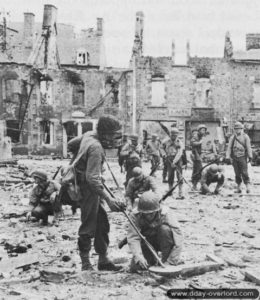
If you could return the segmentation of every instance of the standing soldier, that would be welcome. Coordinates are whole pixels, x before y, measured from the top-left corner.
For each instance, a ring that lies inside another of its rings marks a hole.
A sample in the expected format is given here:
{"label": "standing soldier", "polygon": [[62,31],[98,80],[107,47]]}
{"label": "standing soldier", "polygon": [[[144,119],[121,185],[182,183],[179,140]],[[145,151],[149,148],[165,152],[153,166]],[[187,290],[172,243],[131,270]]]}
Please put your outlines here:
{"label": "standing soldier", "polygon": [[178,139],[179,130],[175,127],[173,127],[170,131],[170,139],[168,139],[168,141],[164,143],[164,151],[163,156],[166,160],[168,173],[168,180],[169,190],[173,187],[175,172],[177,173],[177,177],[178,181],[182,181],[181,182],[178,187],[179,187],[179,194],[177,198],[178,199],[184,199],[183,192],[182,171],[182,162],[183,146],[179,138]]}
{"label": "standing soldier", "polygon": [[197,128],[198,129],[193,131],[193,135],[191,141],[192,156],[193,164],[192,181],[194,190],[197,190],[197,185],[201,178],[202,161],[201,152],[202,154],[202,144],[203,138],[206,134],[207,128],[204,124],[200,124]]}
{"label": "standing soldier", "polygon": [[128,135],[126,134],[124,134],[122,138],[122,146],[121,144],[118,148],[118,161],[120,168],[122,174],[123,172],[123,168],[127,157],[128,157],[130,149],[130,142],[128,140]]}
{"label": "standing soldier", "polygon": [[78,244],[82,263],[82,270],[92,270],[93,268],[89,259],[89,253],[91,249],[91,239],[94,238],[94,245],[96,253],[99,255],[98,266],[98,270],[117,270],[121,268],[115,265],[108,257],[107,251],[109,243],[109,223],[106,211],[104,207],[104,199],[112,211],[120,211],[124,206],[122,202],[117,201],[110,196],[104,189],[102,182],[101,174],[105,156],[103,147],[105,148],[117,147],[121,138],[121,126],[117,120],[110,116],[101,116],[98,122],[96,133],[85,133],[82,138],[75,166],[77,180],[82,196],[80,201],[81,215],[81,224],[79,230]]}
{"label": "standing soldier", "polygon": [[160,150],[160,154],[162,158],[163,162],[162,180],[163,183],[168,183],[168,180],[165,178],[167,178],[168,170],[167,160],[165,154],[165,144],[169,139],[168,135],[167,137],[163,139],[161,145]]}
{"label": "standing soldier", "polygon": [[129,179],[133,177],[133,176],[132,172],[135,167],[140,167],[142,166],[141,159],[140,155],[142,154],[137,151],[138,141],[138,136],[134,134],[132,135],[129,136],[129,137],[131,141],[131,145],[130,145],[128,157],[127,156],[125,164],[126,172],[126,177],[125,186],[126,188],[129,180]]}
{"label": "standing soldier", "polygon": [[[158,135],[154,134],[152,136],[152,140],[148,141],[146,148],[146,151],[149,156],[151,160],[151,170],[156,170],[160,163],[160,144],[158,140]],[[152,173],[155,175],[155,172]]]}
{"label": "standing soldier", "polygon": [[248,135],[243,132],[243,124],[239,122],[236,122],[234,127],[235,133],[231,137],[228,145],[226,158],[230,160],[233,166],[235,174],[235,178],[237,185],[237,192],[241,194],[241,187],[242,179],[246,187],[246,192],[250,194],[250,189],[249,185],[250,181],[248,173],[247,157],[251,163],[252,158],[252,150],[250,140]]}

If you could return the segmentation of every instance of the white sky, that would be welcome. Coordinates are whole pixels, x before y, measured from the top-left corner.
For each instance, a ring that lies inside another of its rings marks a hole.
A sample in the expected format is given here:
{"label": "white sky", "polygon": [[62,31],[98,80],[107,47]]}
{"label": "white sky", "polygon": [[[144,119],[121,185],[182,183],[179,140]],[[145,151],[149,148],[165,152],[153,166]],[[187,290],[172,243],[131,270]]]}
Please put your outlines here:
{"label": "white sky", "polygon": [[58,7],[58,23],[69,23],[82,28],[96,27],[96,17],[104,17],[105,42],[107,65],[117,67],[127,67],[129,61],[134,38],[135,20],[135,12],[142,10],[145,16],[144,23],[144,55],[159,56],[171,56],[171,40],[175,39],[176,63],[182,63],[186,53],[186,40],[190,39],[191,55],[217,57],[223,57],[224,40],[225,34],[229,29],[235,50],[245,50],[245,33],[251,33],[260,32],[260,0],[52,0],[48,1],[38,0],[0,0],[0,8],[11,12],[11,21],[23,21],[23,12],[35,12],[36,21],[42,22],[44,4],[52,4]]}

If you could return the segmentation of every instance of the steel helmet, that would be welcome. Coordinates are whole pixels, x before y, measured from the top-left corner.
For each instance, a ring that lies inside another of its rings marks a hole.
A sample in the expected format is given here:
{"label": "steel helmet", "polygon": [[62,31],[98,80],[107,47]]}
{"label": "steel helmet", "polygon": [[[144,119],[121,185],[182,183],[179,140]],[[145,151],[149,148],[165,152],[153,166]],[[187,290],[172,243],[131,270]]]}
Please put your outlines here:
{"label": "steel helmet", "polygon": [[152,213],[160,210],[159,197],[157,194],[151,191],[145,191],[140,197],[138,204],[138,208],[137,208],[139,212],[146,214]]}
{"label": "steel helmet", "polygon": [[133,178],[134,177],[136,178],[142,175],[143,173],[141,168],[139,167],[134,167],[132,171]]}
{"label": "steel helmet", "polygon": [[178,133],[179,135],[179,131],[178,128],[174,127],[170,130],[171,135],[172,133],[177,135]]}
{"label": "steel helmet", "polygon": [[38,178],[44,181],[47,181],[48,176],[46,172],[42,171],[34,171],[33,173],[32,171],[31,177],[36,178]]}
{"label": "steel helmet", "polygon": [[198,125],[197,129],[198,131],[204,128],[206,131],[207,129],[207,128],[205,124],[201,124],[199,125]]}
{"label": "steel helmet", "polygon": [[223,168],[222,167],[217,165],[218,164],[213,164],[209,167],[211,172],[213,173],[222,172],[223,170]]}
{"label": "steel helmet", "polygon": [[134,134],[130,134],[132,135],[129,135],[129,139],[132,141],[138,141],[138,135]]}
{"label": "steel helmet", "polygon": [[244,127],[242,123],[240,122],[236,122],[234,125],[234,129],[243,129]]}

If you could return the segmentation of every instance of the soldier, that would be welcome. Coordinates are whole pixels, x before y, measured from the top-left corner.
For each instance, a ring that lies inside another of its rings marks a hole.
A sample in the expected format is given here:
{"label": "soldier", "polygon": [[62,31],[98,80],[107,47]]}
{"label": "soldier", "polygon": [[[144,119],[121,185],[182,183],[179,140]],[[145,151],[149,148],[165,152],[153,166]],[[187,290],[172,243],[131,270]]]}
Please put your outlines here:
{"label": "soldier", "polygon": [[235,133],[230,138],[227,150],[226,158],[230,160],[233,166],[235,174],[235,180],[237,184],[237,192],[241,194],[241,186],[242,180],[246,186],[246,192],[250,194],[250,181],[248,173],[247,157],[251,163],[252,158],[252,150],[250,140],[247,134],[243,133],[243,124],[237,121],[234,126]]}
{"label": "soldier", "polygon": [[193,131],[193,135],[191,141],[191,145],[192,153],[191,157],[193,161],[193,168],[192,177],[193,189],[197,191],[197,183],[200,181],[201,177],[202,161],[201,152],[202,154],[202,142],[204,137],[205,137],[207,131],[207,127],[203,124],[201,124],[196,128],[198,129]]}
{"label": "soldier", "polygon": [[181,182],[178,187],[179,189],[179,194],[177,198],[178,199],[184,199],[183,192],[182,171],[182,162],[183,146],[179,138],[178,139],[179,130],[175,127],[173,127],[170,131],[170,139],[164,143],[164,150],[163,157],[166,159],[168,175],[168,180],[169,190],[173,187],[175,172],[177,173],[177,177],[178,181],[182,181]]}
{"label": "soldier", "polygon": [[[157,192],[157,188],[153,178],[149,176],[144,175],[142,169],[139,167],[135,167],[132,172],[133,176],[134,177],[130,179],[126,188],[125,198],[126,202],[127,210],[129,212],[136,209],[139,201],[140,196],[146,191],[152,190],[155,194]],[[124,239],[120,241],[118,245],[119,249],[120,249],[125,245],[127,244],[127,238],[124,238]]]}
{"label": "soldier", "polygon": [[125,198],[126,200],[127,210],[131,212],[133,208],[137,206],[138,201],[141,194],[147,191],[151,190],[156,193],[157,192],[157,188],[155,184],[154,179],[150,176],[148,176],[144,175],[142,169],[139,167],[135,167],[132,172],[133,176],[134,177],[130,179],[126,188]]}
{"label": "soldier", "polygon": [[106,149],[111,147],[115,148],[118,147],[121,137],[121,126],[117,120],[111,116],[101,116],[97,125],[96,133],[85,133],[82,138],[75,166],[77,180],[82,196],[80,201],[81,215],[81,224],[79,230],[78,244],[82,263],[82,270],[93,270],[89,257],[89,253],[91,249],[91,239],[94,238],[94,245],[96,253],[99,255],[98,266],[98,270],[118,270],[121,268],[115,265],[108,257],[107,251],[109,243],[109,231],[110,227],[106,211],[104,207],[104,199],[112,211],[120,211],[126,206],[121,202],[117,201],[110,196],[104,189],[101,176],[104,159],[105,156],[103,147]]}
{"label": "soldier", "polygon": [[54,181],[48,179],[47,175],[44,171],[40,170],[38,171],[34,171],[31,176],[34,178],[36,184],[31,191],[29,197],[30,202],[29,203],[31,207],[31,211],[27,213],[27,217],[29,220],[32,216],[37,220],[42,220],[42,225],[48,225],[48,215],[54,215],[54,220],[56,219],[57,215],[61,210],[61,206],[58,201],[58,196],[60,188],[60,184]]}
{"label": "soldier", "polygon": [[[175,217],[173,215],[166,207],[162,208],[159,203],[159,196],[151,191],[147,191],[142,194],[139,200],[137,211],[132,211],[130,216],[136,226],[150,244],[154,247],[156,251],[160,251],[162,254],[162,263],[173,265],[178,264],[182,247],[182,237],[181,232]],[[127,238],[129,247],[133,256],[130,268],[130,272],[135,272],[139,269],[146,269],[150,266],[155,264],[157,262],[150,251],[132,226],[129,225]]]}
{"label": "soldier", "polygon": [[118,161],[120,168],[122,174],[123,172],[123,168],[125,164],[125,162],[129,154],[130,148],[131,143],[128,140],[128,134],[124,134],[122,138],[122,146],[121,144],[118,148]]}
{"label": "soldier", "polygon": [[165,144],[169,139],[168,135],[164,140],[163,138],[160,149],[160,154],[162,158],[163,162],[162,180],[163,183],[168,183],[168,180],[165,178],[167,178],[168,170],[167,160],[165,154],[164,147],[165,149]]}
{"label": "soldier", "polygon": [[[151,162],[151,170],[156,170],[160,163],[160,144],[158,140],[158,136],[157,134],[153,134],[152,136],[152,140],[151,140],[147,142],[146,151],[150,158]],[[155,172],[152,173],[155,175]]]}
{"label": "soldier", "polygon": [[138,140],[138,136],[134,134],[132,135],[129,136],[129,137],[131,141],[130,149],[129,150],[129,154],[126,160],[125,166],[126,170],[126,176],[125,187],[127,187],[128,181],[133,177],[132,170],[136,167],[140,167],[142,166],[140,154],[141,153],[137,152]]}
{"label": "soldier", "polygon": [[220,189],[223,185],[224,183],[224,179],[223,168],[220,166],[216,164],[212,164],[204,169],[202,172],[201,183],[201,193],[204,194],[211,194],[211,192],[209,188],[209,185],[212,183],[217,183],[216,188],[215,186],[214,194],[218,194]]}

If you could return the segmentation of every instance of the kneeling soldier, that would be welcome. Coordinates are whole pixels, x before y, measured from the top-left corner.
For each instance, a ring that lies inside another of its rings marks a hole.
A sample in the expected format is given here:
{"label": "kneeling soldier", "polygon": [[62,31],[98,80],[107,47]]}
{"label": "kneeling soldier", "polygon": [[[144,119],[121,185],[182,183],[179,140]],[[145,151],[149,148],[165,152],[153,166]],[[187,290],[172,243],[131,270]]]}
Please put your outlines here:
{"label": "kneeling soldier", "polygon": [[203,194],[207,194],[211,193],[209,186],[212,183],[217,183],[216,187],[214,191],[214,194],[218,194],[221,187],[223,186],[224,182],[224,178],[223,169],[222,167],[215,164],[212,164],[203,170],[202,174],[201,183],[201,193]]}
{"label": "kneeling soldier", "polygon": [[61,207],[57,200],[60,188],[60,184],[54,181],[49,181],[47,174],[43,171],[34,171],[32,174],[36,184],[31,191],[29,197],[30,201],[29,203],[32,210],[27,214],[27,218],[33,217],[37,220],[42,220],[42,225],[48,225],[48,216],[53,214],[55,218],[60,211]]}
{"label": "kneeling soldier", "polygon": [[[156,250],[162,252],[162,263],[174,265],[178,263],[182,247],[182,237],[180,229],[172,213],[165,208],[160,207],[159,196],[151,191],[147,191],[142,194],[139,200],[137,211],[133,211],[130,216],[138,229],[147,240]],[[141,269],[146,269],[150,266],[156,264],[156,260],[145,244],[141,239],[133,227],[129,224],[128,234],[127,236],[128,244],[133,255],[130,269],[131,273]]]}

